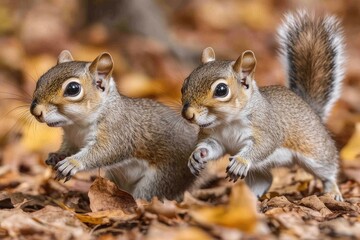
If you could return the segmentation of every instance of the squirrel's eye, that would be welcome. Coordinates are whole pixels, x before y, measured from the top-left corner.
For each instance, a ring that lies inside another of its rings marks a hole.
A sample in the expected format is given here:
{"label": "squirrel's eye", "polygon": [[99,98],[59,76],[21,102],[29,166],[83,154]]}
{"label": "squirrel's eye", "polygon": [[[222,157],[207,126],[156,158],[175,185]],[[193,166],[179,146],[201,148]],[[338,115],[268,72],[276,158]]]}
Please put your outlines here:
{"label": "squirrel's eye", "polygon": [[225,83],[221,83],[217,85],[214,91],[214,97],[226,97],[228,95],[229,91],[228,87]]}
{"label": "squirrel's eye", "polygon": [[80,93],[81,89],[81,85],[77,82],[70,82],[66,87],[64,94],[64,96],[68,96],[72,97],[76,96]]}

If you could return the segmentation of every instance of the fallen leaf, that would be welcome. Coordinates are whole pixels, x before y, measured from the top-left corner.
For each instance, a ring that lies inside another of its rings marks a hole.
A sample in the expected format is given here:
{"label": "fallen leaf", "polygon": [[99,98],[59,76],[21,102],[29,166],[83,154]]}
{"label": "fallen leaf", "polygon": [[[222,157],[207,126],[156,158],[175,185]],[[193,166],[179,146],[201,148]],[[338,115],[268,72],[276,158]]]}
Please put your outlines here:
{"label": "fallen leaf", "polygon": [[85,214],[76,214],[76,217],[81,221],[85,223],[95,224],[103,224],[108,223],[111,221],[127,221],[136,219],[139,215],[135,213],[131,214],[126,213],[123,211],[119,209],[114,209],[116,210],[109,210],[93,212]]}
{"label": "fallen leaf", "polygon": [[331,195],[327,194],[324,195],[319,197],[320,200],[324,203],[327,208],[333,211],[346,211],[353,212],[358,210],[359,209],[355,206],[351,204],[344,201],[336,201]]}
{"label": "fallen leaf", "polygon": [[340,153],[341,159],[343,159],[345,161],[353,161],[357,159],[360,155],[360,123],[356,123],[355,131],[350,139],[346,145],[341,149]]}
{"label": "fallen leaf", "polygon": [[349,223],[346,219],[342,218],[337,218],[327,222],[321,223],[319,225],[323,232],[331,234],[329,235],[335,237],[339,239],[360,239],[360,222]]}
{"label": "fallen leaf", "polygon": [[284,196],[277,196],[279,197],[275,197],[269,200],[266,204],[266,205],[268,208],[285,207],[293,204]]}
{"label": "fallen leaf", "polygon": [[89,229],[80,221],[74,217],[75,213],[61,209],[61,208],[48,205],[42,209],[34,212],[29,215],[43,224],[48,225],[54,228],[62,231],[71,233],[75,237],[84,237]]}
{"label": "fallen leaf", "polygon": [[40,236],[44,239],[68,239],[77,238],[88,239],[89,235],[87,232],[87,227],[75,218],[70,212],[52,206],[48,206],[40,210],[31,214],[23,212],[21,209],[4,210],[0,210],[0,228],[6,230],[9,236],[15,238],[21,236],[24,238],[31,238],[38,239]]}
{"label": "fallen leaf", "polygon": [[322,216],[326,217],[327,215],[332,214],[332,213],[318,197],[314,195],[301,199],[300,204],[310,208],[316,210],[320,212]]}
{"label": "fallen leaf", "polygon": [[163,224],[159,223],[154,223],[148,234],[146,239],[151,240],[171,239],[174,240],[208,240],[213,239],[207,233],[200,229],[196,227],[179,227],[173,228],[175,227],[169,227]]}
{"label": "fallen leaf", "polygon": [[256,207],[256,200],[254,196],[250,191],[244,182],[238,182],[233,188],[230,196],[230,200],[229,204],[224,206],[206,207],[195,209],[188,213],[194,218],[194,220],[202,224],[207,225],[215,224],[226,227],[239,229],[246,232],[253,232],[257,226],[258,220],[257,212]]}
{"label": "fallen leaf", "polygon": [[146,205],[144,205],[145,209],[146,210],[151,213],[164,216],[168,218],[177,218],[178,214],[178,213],[182,211],[177,205],[177,202],[175,201],[164,200],[163,202],[161,201],[156,197],[154,197],[150,203]]}
{"label": "fallen leaf", "polygon": [[109,180],[99,177],[98,176],[91,186],[88,194],[90,201],[90,207],[93,212],[109,210],[120,209],[127,213],[131,213],[137,206],[137,205],[133,197],[128,193],[124,191],[119,189],[114,183]]}
{"label": "fallen leaf", "polygon": [[319,230],[316,224],[315,225],[311,224],[306,224],[298,214],[294,212],[288,212],[282,214],[274,215],[274,218],[280,222],[281,226],[289,231],[293,232],[296,236],[300,237],[303,239],[318,239],[319,231]]}

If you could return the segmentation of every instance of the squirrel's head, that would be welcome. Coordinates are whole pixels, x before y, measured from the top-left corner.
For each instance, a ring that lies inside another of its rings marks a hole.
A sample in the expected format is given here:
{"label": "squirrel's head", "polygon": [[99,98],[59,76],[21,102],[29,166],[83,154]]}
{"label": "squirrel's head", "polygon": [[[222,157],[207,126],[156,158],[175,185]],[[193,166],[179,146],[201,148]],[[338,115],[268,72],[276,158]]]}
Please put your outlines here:
{"label": "squirrel's head", "polygon": [[70,51],[64,50],[59,55],[57,64],[41,76],[37,83],[33,96],[33,100],[30,109],[31,114],[40,122],[44,122],[51,127],[61,127],[76,124],[86,124],[92,121],[101,103],[109,92],[110,87],[113,82],[112,78],[113,62],[111,55],[107,53],[102,53],[92,62],[74,61]]}
{"label": "squirrel's head", "polygon": [[255,54],[249,50],[244,52],[236,61],[216,61],[214,52],[212,48],[208,47],[202,52],[202,64],[191,73],[185,80],[182,87],[182,102],[183,106],[182,113],[183,117],[189,121],[197,124],[202,128],[211,128],[219,125],[220,121],[231,121],[246,105],[256,85],[254,78],[256,63]]}

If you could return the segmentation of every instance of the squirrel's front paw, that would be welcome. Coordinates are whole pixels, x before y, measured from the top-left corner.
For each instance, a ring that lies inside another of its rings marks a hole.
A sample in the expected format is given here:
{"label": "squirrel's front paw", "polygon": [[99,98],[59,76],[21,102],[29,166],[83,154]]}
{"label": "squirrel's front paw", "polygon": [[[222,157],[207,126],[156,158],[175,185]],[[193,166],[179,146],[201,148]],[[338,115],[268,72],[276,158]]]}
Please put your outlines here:
{"label": "squirrel's front paw", "polygon": [[242,179],[245,178],[250,168],[250,162],[243,158],[239,156],[234,156],[229,158],[230,163],[229,164],[226,169],[227,177],[231,180],[235,182],[240,178]]}
{"label": "squirrel's front paw", "polygon": [[81,162],[73,158],[69,157],[61,161],[56,164],[55,169],[57,170],[57,174],[55,178],[56,180],[60,180],[65,178],[65,182],[69,180],[74,174],[83,169]]}
{"label": "squirrel's front paw", "polygon": [[55,167],[56,164],[62,160],[63,160],[67,157],[66,156],[65,154],[61,154],[54,152],[56,153],[49,153],[47,160],[46,159],[45,163],[50,166]]}
{"label": "squirrel's front paw", "polygon": [[207,163],[209,155],[209,153],[208,149],[204,148],[197,148],[191,155],[188,163],[188,167],[189,167],[192,174],[196,176],[197,176],[201,173],[199,172],[204,169],[206,163]]}

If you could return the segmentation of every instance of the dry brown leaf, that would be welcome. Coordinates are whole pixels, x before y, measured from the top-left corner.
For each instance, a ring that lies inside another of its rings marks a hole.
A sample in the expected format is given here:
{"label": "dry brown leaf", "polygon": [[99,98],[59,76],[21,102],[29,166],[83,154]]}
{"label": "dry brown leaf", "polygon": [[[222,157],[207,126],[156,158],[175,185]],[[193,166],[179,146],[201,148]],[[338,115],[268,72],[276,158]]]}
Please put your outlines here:
{"label": "dry brown leaf", "polygon": [[83,224],[75,217],[75,213],[61,209],[61,208],[48,205],[42,209],[38,211],[36,211],[30,214],[31,216],[39,222],[49,225],[58,229],[63,229],[63,231],[65,231],[74,232],[75,236],[81,236],[87,232],[88,228]]}
{"label": "dry brown leaf", "polygon": [[208,240],[213,239],[207,233],[200,229],[195,227],[169,227],[163,224],[156,222],[156,224],[155,222],[149,231],[149,232],[146,239],[151,240],[160,240],[164,239],[181,240]]}
{"label": "dry brown leaf", "polygon": [[319,211],[324,217],[332,213],[318,197],[314,195],[301,199],[300,204],[315,210]]}
{"label": "dry brown leaf", "polygon": [[322,223],[320,223],[319,226],[325,232],[329,232],[333,236],[339,237],[337,238],[339,239],[360,239],[360,222],[349,223],[346,219],[342,218],[338,218]]}
{"label": "dry brown leaf", "polygon": [[256,205],[256,200],[255,198],[248,188],[243,182],[238,182],[233,188],[230,196],[230,200],[229,204],[224,206],[206,207],[195,209],[188,213],[194,218],[194,220],[202,224],[207,225],[215,224],[226,227],[239,229],[246,232],[250,232],[254,231],[258,223]]}
{"label": "dry brown leaf", "polygon": [[289,212],[281,214],[275,215],[274,214],[274,218],[279,221],[282,226],[283,227],[289,231],[294,233],[297,236],[302,238],[303,239],[318,239],[319,231],[317,225],[310,225],[306,224],[298,214],[294,212]]}
{"label": "dry brown leaf", "polygon": [[266,205],[268,208],[285,207],[292,205],[292,203],[284,196],[278,196],[280,197],[275,197],[269,200],[266,204]]}
{"label": "dry brown leaf", "polygon": [[355,206],[347,202],[344,202],[336,201],[333,196],[329,195],[330,194],[326,194],[318,198],[324,203],[326,207],[332,211],[344,211],[353,212],[358,210],[359,209]]}
{"label": "dry brown leaf", "polygon": [[68,212],[56,207],[48,206],[38,211],[30,214],[24,212],[20,209],[4,210],[0,210],[0,228],[5,229],[10,237],[22,236],[25,238],[29,237],[40,238],[40,236],[45,239],[50,237],[54,239],[89,238],[89,234],[87,232],[87,227],[85,226],[72,215],[73,213]]}
{"label": "dry brown leaf", "polygon": [[[320,212],[304,206],[293,205],[295,206],[289,207],[289,211],[291,211],[298,214],[298,215],[304,219],[313,219],[317,221],[323,221],[324,219],[323,215]],[[330,213],[327,217],[331,215]]]}
{"label": "dry brown leaf", "polygon": [[8,235],[12,237],[15,237],[19,235],[24,230],[28,229],[32,232],[30,234],[38,233],[42,233],[42,234],[47,231],[46,227],[44,226],[40,223],[31,218],[30,215],[24,212],[20,209],[15,209],[11,210],[0,210],[0,226],[1,228],[6,230]]}
{"label": "dry brown leaf", "polygon": [[184,211],[182,210],[177,206],[177,202],[175,201],[164,200],[163,202],[161,201],[156,197],[152,199],[152,200],[149,204],[145,205],[144,206],[145,210],[151,213],[164,216],[168,218],[177,218],[179,212],[180,212]]}
{"label": "dry brown leaf", "polygon": [[88,194],[90,201],[90,207],[93,212],[109,210],[120,209],[128,213],[133,212],[137,205],[133,197],[128,193],[124,191],[119,189],[114,183],[109,180],[99,177],[98,176],[91,186]]}
{"label": "dry brown leaf", "polygon": [[110,220],[115,221],[127,221],[135,219],[139,216],[135,213],[130,214],[123,211],[119,209],[114,209],[116,210],[109,210],[93,212],[85,214],[76,214],[76,217],[85,223],[98,224],[102,224],[110,222]]}
{"label": "dry brown leaf", "polygon": [[278,207],[274,207],[276,208],[272,208],[266,211],[265,214],[270,216],[275,215],[281,214],[286,212],[285,209],[286,208]]}

